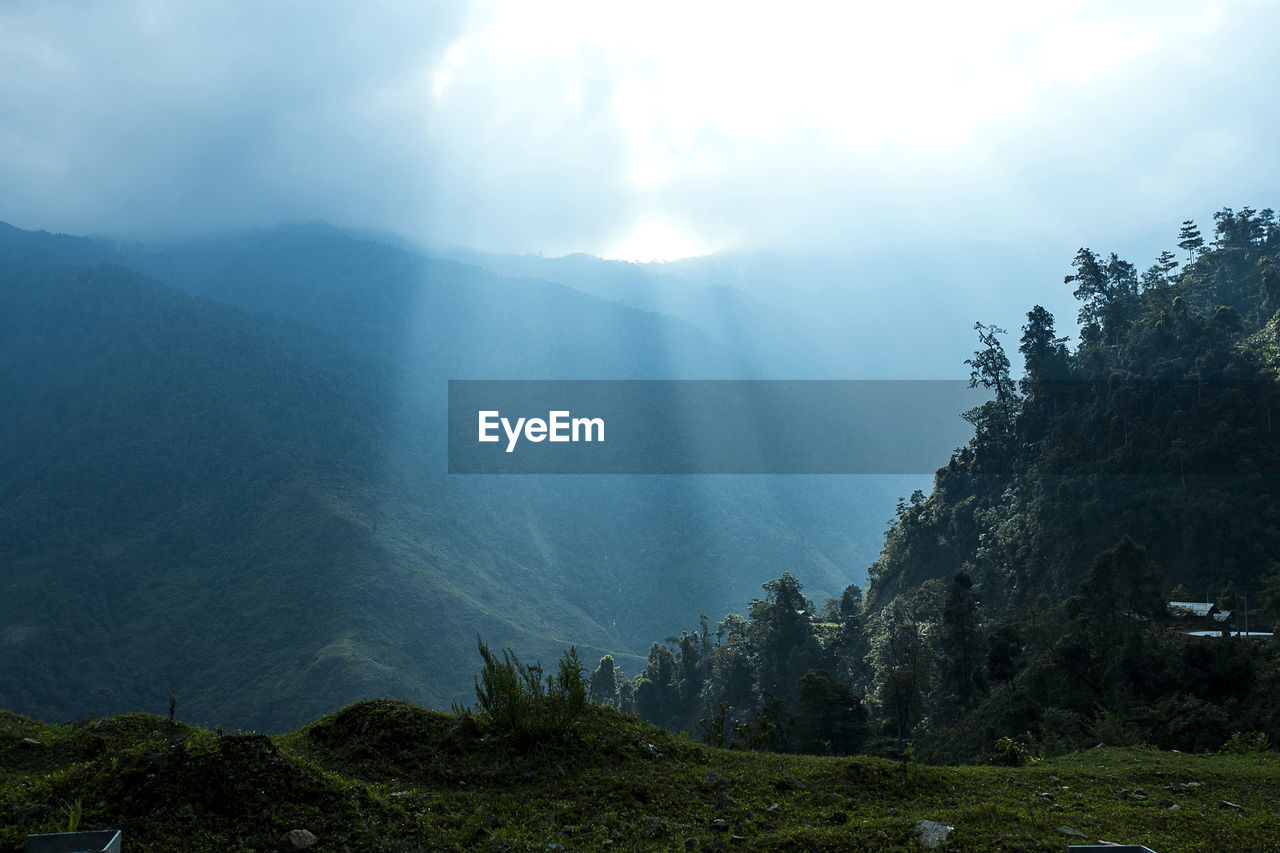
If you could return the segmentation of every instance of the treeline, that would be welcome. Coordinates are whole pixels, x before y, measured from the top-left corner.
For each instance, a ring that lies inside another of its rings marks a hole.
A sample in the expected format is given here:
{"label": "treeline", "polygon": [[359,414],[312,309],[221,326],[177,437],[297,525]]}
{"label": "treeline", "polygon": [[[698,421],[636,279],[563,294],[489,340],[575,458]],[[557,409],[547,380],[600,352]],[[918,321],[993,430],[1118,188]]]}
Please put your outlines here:
{"label": "treeline", "polygon": [[851,753],[862,749],[870,734],[864,701],[871,671],[866,664],[868,631],[864,630],[862,592],[855,584],[846,589],[841,599],[828,599],[820,611],[802,594],[802,584],[788,572],[764,585],[765,597],[751,602],[747,617],[731,614],[713,628],[704,614],[697,628],[652,645],[644,670],[627,680],[607,655],[590,677],[592,701],[619,706],[665,728],[695,732],[709,743],[722,746],[765,747],[782,751]]}
{"label": "treeline", "polygon": [[1183,223],[1176,245],[1186,258],[1167,250],[1144,272],[1116,256],[1080,249],[1065,280],[1079,301],[1080,342],[1073,350],[1043,306],[1031,308],[1018,343],[1024,372],[1015,380],[999,328],[977,323],[979,347],[970,360],[971,384],[989,389],[990,401],[965,413],[976,434],[936,475],[932,492],[900,500],[865,597],[856,586],[816,610],[790,573],[770,583],[748,612],[653,645],[643,672],[621,681],[607,659],[593,676],[593,694],[667,727],[696,732],[712,742],[805,751],[907,753],[938,761],[974,760],[1017,742],[1052,751],[1105,742],[1145,742],[1188,751],[1273,742],[1280,736],[1280,680],[1272,647],[1219,638],[1194,640],[1166,614],[1167,600],[1217,595],[1225,609],[1237,610],[1239,595],[1252,596],[1254,628],[1280,605],[1280,527],[1273,517],[1280,487],[1280,350],[1280,229],[1272,210],[1220,210],[1208,243],[1192,220]]}

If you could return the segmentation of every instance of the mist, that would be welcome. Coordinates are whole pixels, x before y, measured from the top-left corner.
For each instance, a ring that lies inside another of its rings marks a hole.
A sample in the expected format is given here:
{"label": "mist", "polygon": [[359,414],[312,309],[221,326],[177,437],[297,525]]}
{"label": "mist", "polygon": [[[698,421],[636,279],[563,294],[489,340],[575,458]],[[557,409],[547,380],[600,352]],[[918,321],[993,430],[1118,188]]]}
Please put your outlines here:
{"label": "mist", "polygon": [[1073,4],[1033,11],[1018,4],[913,4],[891,11],[865,5],[811,4],[783,16],[761,6],[652,4],[622,10],[589,4],[365,4],[221,4],[137,3],[90,7],[69,3],[16,3],[0,11],[0,217],[22,227],[150,239],[311,219],[393,232],[430,246],[555,255],[578,251],[635,260],[662,260],[726,249],[855,253],[869,249],[983,241],[1059,248],[1122,238],[1138,255],[1169,242],[1178,222],[1230,205],[1265,206],[1277,191],[1276,112],[1260,107],[1279,63],[1268,36],[1280,22],[1278,4]]}

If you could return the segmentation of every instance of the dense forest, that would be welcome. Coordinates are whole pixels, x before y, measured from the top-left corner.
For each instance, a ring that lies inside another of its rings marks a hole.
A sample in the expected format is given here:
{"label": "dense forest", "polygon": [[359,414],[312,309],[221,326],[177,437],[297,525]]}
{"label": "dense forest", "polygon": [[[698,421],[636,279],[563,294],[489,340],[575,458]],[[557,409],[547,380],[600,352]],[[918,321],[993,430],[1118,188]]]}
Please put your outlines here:
{"label": "dense forest", "polygon": [[[1280,393],[1280,231],[1273,210],[1221,209],[1207,241],[1194,221],[1184,221],[1174,251],[1164,251],[1144,272],[1113,254],[1080,249],[1065,280],[1079,302],[1080,342],[1072,349],[1043,306],[1030,309],[1018,340],[1023,372],[1015,380],[1002,329],[977,322],[970,383],[989,390],[990,400],[964,414],[975,434],[936,474],[931,492],[901,497],[865,592],[855,585],[817,605],[789,571],[768,584],[746,610],[653,644],[643,670],[626,679],[609,657],[592,674],[593,695],[667,727],[691,731],[712,743],[788,751],[871,752],[937,761],[1014,760],[1035,752],[1140,742],[1187,751],[1264,746],[1280,738],[1280,679],[1273,645],[1226,635],[1239,628],[1268,631],[1280,607],[1280,476],[1280,420]],[[1174,615],[1170,600],[1212,603],[1221,620]],[[1216,636],[1190,637],[1195,628]]]}

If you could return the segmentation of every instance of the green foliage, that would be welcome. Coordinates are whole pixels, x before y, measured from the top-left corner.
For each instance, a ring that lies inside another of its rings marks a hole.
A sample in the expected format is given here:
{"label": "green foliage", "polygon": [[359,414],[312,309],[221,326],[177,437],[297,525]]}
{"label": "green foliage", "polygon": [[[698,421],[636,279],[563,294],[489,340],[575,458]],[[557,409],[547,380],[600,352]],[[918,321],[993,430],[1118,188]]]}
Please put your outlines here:
{"label": "green foliage", "polygon": [[1243,755],[1265,753],[1271,750],[1271,744],[1270,740],[1265,732],[1254,732],[1248,733],[1234,732],[1218,751],[1222,754]]}
{"label": "green foliage", "polygon": [[77,832],[80,826],[83,814],[83,803],[81,798],[77,798],[70,803],[63,805],[62,810],[67,820],[66,829],[67,832]]}
{"label": "green foliage", "polygon": [[475,691],[480,710],[486,715],[491,728],[496,734],[522,741],[566,736],[588,703],[588,684],[575,648],[571,646],[561,659],[556,673],[547,677],[544,685],[541,664],[524,665],[512,650],[504,649],[500,661],[482,640],[477,636],[477,646],[483,662],[482,671],[475,677]]}
{"label": "green foliage", "polygon": [[[1014,767],[1020,767],[1040,760],[1025,742],[1008,736],[1004,736],[998,739],[988,753],[984,763],[997,766]],[[1029,741],[1029,734],[1024,736]]]}

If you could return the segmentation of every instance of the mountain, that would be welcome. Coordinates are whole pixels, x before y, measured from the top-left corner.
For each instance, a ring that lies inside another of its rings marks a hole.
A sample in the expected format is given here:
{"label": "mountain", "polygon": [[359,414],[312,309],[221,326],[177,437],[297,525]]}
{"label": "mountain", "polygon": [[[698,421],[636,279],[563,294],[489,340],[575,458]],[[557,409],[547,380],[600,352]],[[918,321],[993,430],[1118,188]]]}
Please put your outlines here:
{"label": "mountain", "polygon": [[978,323],[970,378],[991,394],[962,413],[975,432],[936,472],[932,488],[899,501],[865,594],[852,586],[837,600],[812,600],[803,571],[780,573],[739,617],[710,620],[652,646],[644,669],[615,688],[606,681],[598,693],[653,724],[789,752],[871,753],[941,763],[1027,760],[1091,747],[1142,743],[1186,752],[1265,751],[1280,738],[1280,649],[1269,638],[1280,613],[1280,419],[1280,224],[1271,210],[1219,211],[1210,245],[1186,222],[1178,245],[1190,254],[1185,267],[1167,250],[1143,273],[1117,255],[1079,249],[1064,283],[1079,303],[1080,340],[1073,348],[1043,305],[1030,307],[1018,341],[1024,370],[1015,378],[1003,328]]}
{"label": "mountain", "polygon": [[[963,362],[971,350],[971,322],[978,317],[1004,324],[1016,318],[1009,306],[1020,304],[1035,284],[1056,273],[1056,266],[1045,261],[1062,247],[1014,247],[992,243],[893,247],[854,254],[728,251],[679,261],[642,264],[604,260],[581,254],[556,258],[494,254],[462,249],[438,249],[440,255],[508,275],[542,278],[647,311],[655,311],[691,322],[714,341],[744,355],[753,377],[784,379],[936,379],[964,377]],[[1040,297],[1053,309],[1066,308],[1071,295],[1050,290]]]}
{"label": "mountain", "polygon": [[[1280,534],[1272,513],[1280,470],[1280,420],[1272,425],[1272,411],[1280,412],[1277,390],[1280,283],[1274,272],[1280,237],[1272,213],[1246,209],[1217,215],[1217,239],[1182,270],[1167,256],[1140,277],[1131,263],[1081,249],[1070,278],[1080,302],[1081,342],[1072,352],[1057,336],[1052,315],[1037,307],[1029,312],[1020,339],[1027,373],[1005,408],[982,412],[974,441],[937,473],[932,495],[900,519],[888,536],[884,555],[872,569],[871,601],[876,608],[929,578],[948,578],[963,567],[982,585],[991,607],[1015,608],[1038,596],[1058,601],[1075,592],[1097,555],[1128,534],[1160,568],[1165,589],[1181,584],[1200,596],[1208,589],[1214,597],[1231,581],[1238,588],[1258,589],[1262,578],[1275,573]],[[986,352],[1004,351],[998,340]]]}
{"label": "mountain", "polygon": [[[1070,750],[1098,742],[1144,743],[1186,751],[1232,749],[1247,741],[1263,750],[1278,737],[1276,647],[1239,637],[1242,629],[1267,634],[1280,616],[1280,526],[1275,512],[1280,496],[1280,296],[1280,228],[1272,211],[1218,211],[1210,243],[1187,221],[1177,245],[1189,254],[1185,266],[1166,251],[1143,273],[1118,256],[1080,249],[1067,279],[1079,303],[1080,343],[1072,349],[1056,334],[1052,314],[1035,305],[1022,328],[1023,380],[1013,383],[1000,335],[985,327],[973,359],[976,376],[999,389],[996,399],[968,413],[976,437],[937,472],[932,494],[902,511],[873,567],[865,615],[871,644],[881,657],[873,692],[901,737],[918,738],[919,756],[936,761],[970,760],[1002,737]],[[1170,611],[1168,601],[1203,602],[1219,617],[1190,620]]]}
{"label": "mountain", "polygon": [[458,477],[444,473],[445,380],[459,377],[736,376],[744,361],[687,323],[536,280],[512,279],[311,225],[184,244],[109,247],[81,239],[8,230],[0,275],[0,386],[13,390],[0,429],[0,692],[17,711],[53,719],[157,706],[176,693],[186,716],[227,726],[287,729],[339,703],[373,695],[398,696],[440,708],[469,697],[476,635],[547,660],[572,642],[587,660],[608,652],[625,668],[639,665],[651,639],[687,626],[688,607],[715,613],[736,605],[783,566],[805,566],[815,592],[836,596],[874,556],[888,501],[918,478]]}

